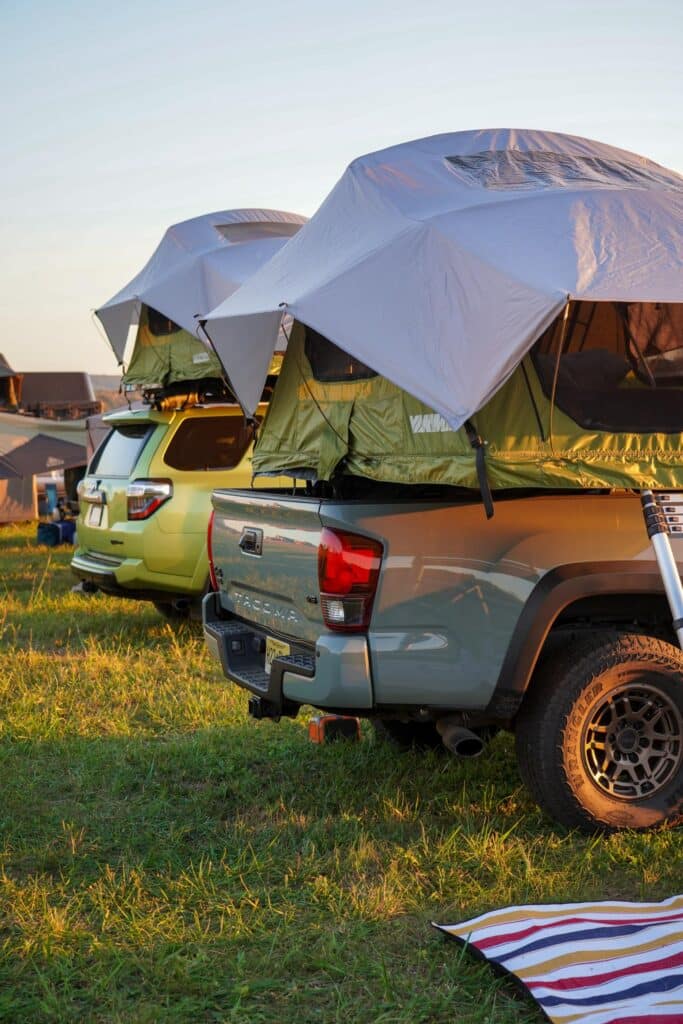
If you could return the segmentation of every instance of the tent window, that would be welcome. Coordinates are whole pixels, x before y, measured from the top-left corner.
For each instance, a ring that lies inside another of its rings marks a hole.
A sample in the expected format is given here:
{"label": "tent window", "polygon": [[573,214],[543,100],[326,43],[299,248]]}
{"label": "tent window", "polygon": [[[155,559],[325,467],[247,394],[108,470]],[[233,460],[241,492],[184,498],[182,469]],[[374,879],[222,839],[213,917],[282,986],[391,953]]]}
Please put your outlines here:
{"label": "tent window", "polygon": [[681,191],[682,184],[679,176],[663,168],[549,151],[536,151],[524,152],[512,149],[496,151],[484,151],[469,155],[445,157],[447,167],[465,184],[494,190],[580,187],[578,188],[632,188],[665,187]]}
{"label": "tent window", "polygon": [[164,314],[156,310],[151,307],[147,307],[148,326],[151,334],[156,337],[166,336],[177,332],[181,330],[180,326],[178,325]]}
{"label": "tent window", "polygon": [[188,419],[182,422],[173,437],[164,455],[164,464],[181,471],[204,471],[234,468],[242,459],[252,439],[252,433],[241,415],[226,415],[207,418]]}
{"label": "tent window", "polygon": [[305,354],[310,364],[314,379],[320,382],[348,382],[369,379],[377,376],[376,372],[362,362],[340,348],[328,339],[311,328],[305,327]]}
{"label": "tent window", "polygon": [[[683,304],[575,302],[570,306],[568,323],[558,367],[555,400],[558,407],[583,428],[606,431],[645,433],[683,431]],[[561,325],[560,317],[541,337],[532,351],[533,360],[544,392],[549,399],[552,395]]]}

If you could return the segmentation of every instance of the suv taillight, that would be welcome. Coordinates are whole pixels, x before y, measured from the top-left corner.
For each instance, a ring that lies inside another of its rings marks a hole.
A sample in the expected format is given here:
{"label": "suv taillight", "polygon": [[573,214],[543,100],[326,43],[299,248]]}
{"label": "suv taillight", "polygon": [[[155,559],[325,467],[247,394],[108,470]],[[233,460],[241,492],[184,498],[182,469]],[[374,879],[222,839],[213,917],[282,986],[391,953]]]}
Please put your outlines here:
{"label": "suv taillight", "polygon": [[128,520],[143,520],[148,518],[173,496],[173,483],[167,479],[138,479],[129,484],[126,491],[127,499],[127,514]]}
{"label": "suv taillight", "polygon": [[212,532],[215,514],[215,509],[212,508],[208,522],[207,537],[207,549],[209,572],[210,589],[214,592],[218,592],[218,583],[213,560],[212,539]]}
{"label": "suv taillight", "polygon": [[360,632],[368,628],[377,585],[383,550],[382,543],[360,535],[323,527],[318,552],[318,571],[322,613],[325,624],[329,629],[345,632]]}

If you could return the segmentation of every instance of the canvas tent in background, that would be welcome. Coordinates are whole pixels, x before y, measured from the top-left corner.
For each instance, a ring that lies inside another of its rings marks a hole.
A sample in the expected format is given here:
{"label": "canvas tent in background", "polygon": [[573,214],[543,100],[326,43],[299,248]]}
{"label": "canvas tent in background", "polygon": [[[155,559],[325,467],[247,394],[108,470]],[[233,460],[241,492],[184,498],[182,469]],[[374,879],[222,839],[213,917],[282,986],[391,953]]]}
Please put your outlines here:
{"label": "canvas tent in background", "polygon": [[[166,386],[181,381],[221,377],[224,371],[210,348],[198,335],[197,314],[219,303],[233,292],[297,232],[306,219],[295,214],[274,210],[241,209],[215,212],[174,225],[168,229],[145,267],[116,295],[96,311],[119,363],[124,366],[123,384],[144,388]],[[137,327],[128,365],[124,364],[130,327]]]}
{"label": "canvas tent in background", "polygon": [[[85,451],[86,435],[84,420],[61,421],[17,414],[0,412],[0,457],[11,462],[14,453],[26,451],[28,444],[38,437],[47,438],[55,444],[55,450],[63,443],[68,444],[69,455],[74,455],[73,449],[78,449],[84,465],[86,457]],[[0,476],[0,523],[23,521],[36,518],[38,514],[34,470],[28,465],[28,475],[20,477],[13,475]],[[56,464],[52,466],[44,466],[47,470],[64,468]],[[61,457],[55,453],[56,460]]]}
{"label": "canvas tent in background", "polygon": [[0,456],[0,479],[7,479],[28,477],[57,470],[64,470],[86,465],[86,446],[53,438],[43,434],[37,434],[31,440],[13,449],[7,454]]}
{"label": "canvas tent in background", "polygon": [[[458,452],[464,482],[474,477],[476,459],[463,424],[474,419],[476,432],[488,442],[486,460],[498,486],[619,486],[678,485],[683,341],[677,304],[683,303],[683,178],[639,156],[588,140],[546,132],[502,130],[441,135],[398,146],[356,160],[302,231],[239,290],[206,317],[206,328],[246,411],[254,410],[283,313],[380,376],[396,393],[362,403],[361,394],[381,386],[323,368],[324,381],[313,374],[303,335],[297,349],[302,359],[288,377],[313,419],[318,416],[318,448],[331,440],[347,465],[363,453],[362,473],[382,479],[382,433],[401,420],[389,445],[393,457],[421,447],[420,433],[431,434],[422,480],[440,480],[433,456],[443,456],[442,467]],[[273,471],[278,451],[305,439],[303,422],[275,425],[278,391],[286,382],[282,377],[255,456],[262,471]],[[340,410],[341,391],[353,383],[350,412]],[[640,413],[631,422],[623,411],[629,405]],[[334,425],[325,401],[336,404]],[[335,464],[327,452],[318,467]],[[312,402],[310,380],[319,388]],[[601,405],[614,415],[600,418]],[[562,350],[562,366],[552,358]]]}
{"label": "canvas tent in background", "polygon": [[11,368],[4,356],[0,352],[0,409],[12,411],[18,408],[21,403],[23,375],[18,373]]}

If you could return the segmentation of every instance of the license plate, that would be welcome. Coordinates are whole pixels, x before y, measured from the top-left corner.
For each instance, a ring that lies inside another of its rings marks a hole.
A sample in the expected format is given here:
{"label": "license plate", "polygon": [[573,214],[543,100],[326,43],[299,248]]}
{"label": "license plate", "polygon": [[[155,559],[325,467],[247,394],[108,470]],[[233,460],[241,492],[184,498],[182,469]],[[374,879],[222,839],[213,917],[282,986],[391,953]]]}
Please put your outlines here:
{"label": "license plate", "polygon": [[271,637],[266,637],[265,665],[265,673],[270,674],[273,660],[277,657],[289,655],[291,651],[290,645],[281,641]]}
{"label": "license plate", "polygon": [[99,505],[91,505],[88,511],[87,520],[87,525],[98,527],[102,524],[103,512],[103,506]]}

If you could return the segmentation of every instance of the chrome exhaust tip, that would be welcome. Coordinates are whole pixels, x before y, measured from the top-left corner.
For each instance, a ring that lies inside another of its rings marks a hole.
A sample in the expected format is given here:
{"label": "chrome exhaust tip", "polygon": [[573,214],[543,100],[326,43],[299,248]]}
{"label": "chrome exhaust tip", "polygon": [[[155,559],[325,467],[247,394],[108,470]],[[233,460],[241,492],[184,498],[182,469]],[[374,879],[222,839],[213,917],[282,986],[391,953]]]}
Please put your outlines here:
{"label": "chrome exhaust tip", "polygon": [[460,724],[447,719],[443,719],[437,722],[437,729],[442,738],[443,744],[455,755],[464,758],[471,758],[478,757],[484,751],[485,743],[481,736]]}

